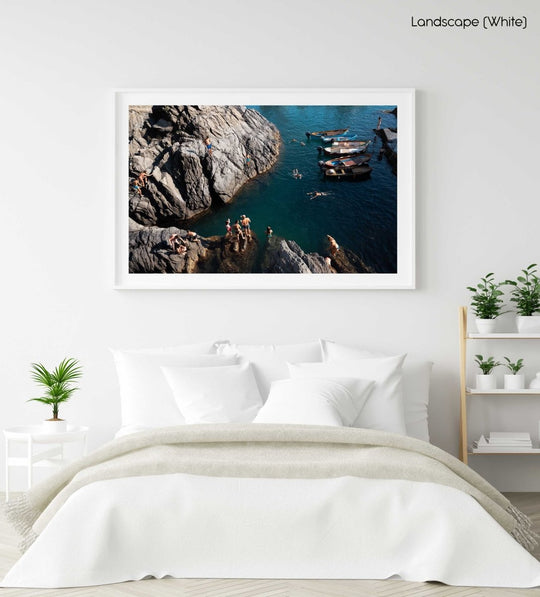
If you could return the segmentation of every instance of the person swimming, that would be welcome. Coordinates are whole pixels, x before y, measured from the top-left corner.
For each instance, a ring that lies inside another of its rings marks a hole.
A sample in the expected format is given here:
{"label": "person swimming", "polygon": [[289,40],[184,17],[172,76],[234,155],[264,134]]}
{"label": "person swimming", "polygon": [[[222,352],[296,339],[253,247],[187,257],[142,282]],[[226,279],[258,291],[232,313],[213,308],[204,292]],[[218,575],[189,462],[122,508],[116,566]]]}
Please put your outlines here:
{"label": "person swimming", "polygon": [[309,197],[310,195],[310,199],[313,199],[318,197],[325,196],[329,195],[331,193],[325,192],[316,191],[313,191],[306,193]]}

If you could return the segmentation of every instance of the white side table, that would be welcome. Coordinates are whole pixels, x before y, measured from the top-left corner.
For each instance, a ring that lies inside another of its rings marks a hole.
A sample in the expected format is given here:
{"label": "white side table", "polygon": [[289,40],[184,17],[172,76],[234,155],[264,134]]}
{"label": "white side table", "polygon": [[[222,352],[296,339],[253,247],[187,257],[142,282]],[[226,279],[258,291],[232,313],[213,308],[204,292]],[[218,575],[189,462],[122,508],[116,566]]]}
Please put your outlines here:
{"label": "white side table", "polygon": [[[6,503],[9,499],[9,471],[10,467],[22,466],[27,468],[28,489],[32,486],[33,467],[57,467],[67,462],[64,456],[64,444],[71,443],[79,443],[81,447],[81,455],[86,455],[87,447],[87,437],[88,427],[74,426],[68,426],[67,431],[53,434],[44,432],[39,425],[21,426],[4,429],[5,444]],[[12,455],[10,448],[16,442],[26,444],[26,455],[17,457]],[[47,444],[51,446],[38,452],[40,446]]]}

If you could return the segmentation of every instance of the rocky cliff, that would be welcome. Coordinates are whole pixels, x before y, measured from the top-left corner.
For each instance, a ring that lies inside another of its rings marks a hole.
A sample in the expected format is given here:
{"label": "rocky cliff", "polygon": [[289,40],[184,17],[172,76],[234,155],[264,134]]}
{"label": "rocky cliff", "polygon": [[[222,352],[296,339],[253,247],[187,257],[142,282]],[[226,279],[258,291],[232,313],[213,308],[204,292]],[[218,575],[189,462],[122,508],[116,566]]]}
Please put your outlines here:
{"label": "rocky cliff", "polygon": [[239,189],[249,180],[271,168],[279,155],[280,137],[278,129],[255,110],[239,106],[131,106],[129,117],[130,144],[129,151],[131,184],[142,173],[149,175],[139,193],[130,183],[129,214],[134,222],[147,226],[168,226],[201,214],[215,204],[230,202]]}
{"label": "rocky cliff", "polygon": [[312,253],[306,254],[295,241],[280,239],[273,237],[269,242],[265,252],[262,269],[266,273],[299,273],[303,274],[318,273],[333,273],[331,266],[326,262],[324,257],[317,253]]}
{"label": "rocky cliff", "polygon": [[[296,242],[275,237],[266,242],[261,253],[257,236],[252,233],[252,240],[239,243],[233,236],[216,236],[204,238],[197,235],[194,239],[190,238],[188,231],[174,227],[162,228],[154,226],[143,227],[134,223],[129,234],[129,273],[257,273],[280,274],[361,273],[374,273],[355,253],[343,247],[333,256],[323,256],[318,253],[305,253]],[[178,235],[184,247],[181,254],[171,248],[169,238],[174,234]]]}
{"label": "rocky cliff", "polygon": [[261,270],[265,273],[299,273],[303,274],[336,273],[373,273],[373,269],[366,265],[358,255],[346,248],[342,248],[334,255],[323,256],[318,253],[305,253],[296,242],[274,237],[266,246]]}
{"label": "rocky cliff", "polygon": [[[254,271],[257,255],[258,243],[254,233],[250,242],[244,242],[240,245],[233,237],[224,237],[218,236],[206,238],[197,236],[194,240],[189,238],[188,231],[174,227],[165,228],[133,226],[129,234],[129,273],[248,273]],[[177,234],[186,248],[184,252],[178,253],[172,249],[168,241],[172,234]]]}
{"label": "rocky cliff", "polygon": [[[129,273],[193,273],[197,271],[199,260],[205,257],[207,249],[201,240],[187,241],[187,231],[172,227],[168,228],[162,228],[152,226],[129,230]],[[172,234],[178,234],[186,244],[186,250],[182,255],[174,252],[167,241]]]}

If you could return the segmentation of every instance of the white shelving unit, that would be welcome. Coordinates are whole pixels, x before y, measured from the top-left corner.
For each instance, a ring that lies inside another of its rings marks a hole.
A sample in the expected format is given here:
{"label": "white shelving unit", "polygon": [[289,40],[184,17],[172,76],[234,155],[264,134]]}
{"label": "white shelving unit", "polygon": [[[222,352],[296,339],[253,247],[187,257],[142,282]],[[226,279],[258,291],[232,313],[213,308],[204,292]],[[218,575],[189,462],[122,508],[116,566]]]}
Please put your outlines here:
{"label": "white shelving unit", "polygon": [[496,450],[469,449],[468,434],[468,423],[467,408],[468,400],[476,396],[540,396],[540,390],[528,389],[518,390],[511,390],[499,389],[488,391],[474,389],[467,387],[467,345],[469,341],[480,340],[506,341],[517,340],[540,340],[540,334],[496,333],[490,334],[468,333],[467,328],[467,307],[460,307],[459,314],[460,342],[460,458],[466,465],[468,461],[468,456],[472,454],[476,455],[527,454],[540,454],[540,448]]}
{"label": "white shelving unit", "polygon": [[510,454],[540,454],[540,448],[521,448],[501,450],[489,449],[481,449],[473,448],[470,454],[483,454],[481,455],[489,454],[493,455]]}
{"label": "white shelving unit", "polygon": [[467,388],[466,392],[468,396],[469,395],[533,395],[540,395],[540,390],[531,389],[515,390],[497,389],[488,391],[475,389]]}
{"label": "white shelving unit", "polygon": [[[5,447],[6,501],[9,502],[9,473],[11,467],[26,467],[28,488],[32,488],[33,478],[33,468],[38,467],[55,467],[62,466],[67,461],[64,451],[64,446],[68,444],[77,443],[81,446],[81,455],[85,455],[87,450],[87,439],[88,427],[76,426],[68,426],[67,431],[55,433],[48,433],[43,431],[41,426],[37,425],[21,426],[4,429]],[[12,444],[24,444],[26,448],[23,456],[16,456],[12,454]]]}

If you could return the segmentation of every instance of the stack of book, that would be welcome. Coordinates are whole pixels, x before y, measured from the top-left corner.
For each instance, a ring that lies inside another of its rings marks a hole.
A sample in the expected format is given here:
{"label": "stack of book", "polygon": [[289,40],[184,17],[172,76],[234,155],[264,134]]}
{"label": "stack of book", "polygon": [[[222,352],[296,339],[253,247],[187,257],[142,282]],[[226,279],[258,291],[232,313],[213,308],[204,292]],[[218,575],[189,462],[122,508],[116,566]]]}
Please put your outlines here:
{"label": "stack of book", "polygon": [[531,438],[529,432],[490,432],[486,438],[483,434],[477,441],[473,442],[473,453],[506,452],[530,452],[533,448]]}

